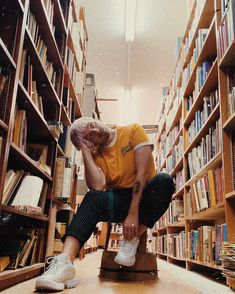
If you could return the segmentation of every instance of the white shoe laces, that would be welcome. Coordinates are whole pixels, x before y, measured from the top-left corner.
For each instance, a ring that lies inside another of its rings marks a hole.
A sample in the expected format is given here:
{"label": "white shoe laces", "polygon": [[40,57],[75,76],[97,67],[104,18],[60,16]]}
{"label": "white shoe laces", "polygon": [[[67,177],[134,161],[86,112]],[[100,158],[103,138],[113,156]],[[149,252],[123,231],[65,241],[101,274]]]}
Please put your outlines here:
{"label": "white shoe laces", "polygon": [[51,257],[50,257],[47,259],[48,267],[45,273],[43,274],[54,274],[58,273],[58,269],[59,271],[60,269],[64,264],[64,260],[60,260],[62,259],[58,256],[53,257],[55,256]]}
{"label": "white shoe laces", "polygon": [[121,249],[120,249],[123,253],[128,254],[133,251],[134,248],[135,250],[137,240],[133,240],[129,241],[130,240],[124,240],[122,244]]}

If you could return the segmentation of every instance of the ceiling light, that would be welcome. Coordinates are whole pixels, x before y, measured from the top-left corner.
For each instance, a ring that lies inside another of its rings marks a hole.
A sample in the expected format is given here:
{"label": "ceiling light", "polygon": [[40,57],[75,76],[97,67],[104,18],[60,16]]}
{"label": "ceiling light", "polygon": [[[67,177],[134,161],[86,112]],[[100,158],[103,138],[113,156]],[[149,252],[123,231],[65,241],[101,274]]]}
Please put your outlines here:
{"label": "ceiling light", "polygon": [[126,0],[125,13],[125,31],[126,41],[129,42],[129,41],[132,42],[134,41],[135,34],[136,20],[136,0]]}

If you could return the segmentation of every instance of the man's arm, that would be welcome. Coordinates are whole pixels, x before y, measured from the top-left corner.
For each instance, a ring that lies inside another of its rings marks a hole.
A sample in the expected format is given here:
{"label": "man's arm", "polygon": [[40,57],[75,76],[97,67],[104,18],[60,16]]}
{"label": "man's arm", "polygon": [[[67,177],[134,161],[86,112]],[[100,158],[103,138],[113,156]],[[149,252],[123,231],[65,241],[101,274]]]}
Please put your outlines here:
{"label": "man's arm", "polygon": [[94,161],[94,160],[92,157],[91,150],[90,148],[86,146],[82,146],[81,149],[83,156],[85,169],[85,173],[86,183],[89,189],[92,190],[103,191],[106,185],[106,183],[105,176],[103,172],[100,168],[98,168]]}
{"label": "man's arm", "polygon": [[135,161],[136,171],[137,171],[135,183],[133,188],[132,199],[128,214],[125,220],[124,225],[124,238],[130,240],[138,236],[139,220],[139,204],[142,194],[144,188],[147,180],[148,170],[150,157],[151,157],[152,150],[152,146],[149,145],[138,148],[135,152]]}

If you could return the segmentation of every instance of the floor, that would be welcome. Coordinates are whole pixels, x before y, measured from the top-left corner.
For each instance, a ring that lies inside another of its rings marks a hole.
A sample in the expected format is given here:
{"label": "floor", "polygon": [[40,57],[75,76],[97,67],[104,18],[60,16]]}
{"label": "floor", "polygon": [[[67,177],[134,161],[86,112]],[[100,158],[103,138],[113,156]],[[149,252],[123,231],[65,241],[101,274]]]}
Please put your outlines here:
{"label": "floor", "polygon": [[[218,283],[211,281],[204,277],[193,272],[187,271],[185,269],[175,265],[170,264],[162,260],[158,260],[159,276],[158,280],[147,282],[125,282],[101,281],[98,276],[102,250],[97,250],[99,251],[87,255],[82,261],[76,261],[75,263],[77,271],[78,286],[74,289],[64,290],[63,293],[72,294],[84,293],[89,294],[93,293],[98,294],[151,294],[155,293],[168,294],[188,294],[196,294],[200,293],[211,294],[227,294],[235,293],[227,287]],[[18,294],[41,293],[34,290],[35,279],[30,280],[19,284],[1,292],[4,294]]]}

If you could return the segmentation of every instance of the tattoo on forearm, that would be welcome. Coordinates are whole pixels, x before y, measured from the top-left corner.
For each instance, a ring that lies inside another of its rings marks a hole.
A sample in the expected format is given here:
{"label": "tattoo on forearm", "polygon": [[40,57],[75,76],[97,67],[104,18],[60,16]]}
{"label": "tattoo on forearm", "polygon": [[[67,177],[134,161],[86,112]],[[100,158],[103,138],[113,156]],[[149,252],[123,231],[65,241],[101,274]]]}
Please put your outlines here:
{"label": "tattoo on forearm", "polygon": [[134,194],[137,194],[141,191],[142,187],[140,181],[136,181],[138,182],[135,182],[133,190],[134,190]]}

